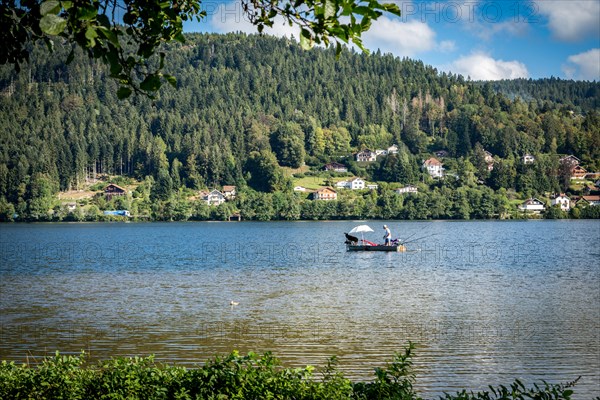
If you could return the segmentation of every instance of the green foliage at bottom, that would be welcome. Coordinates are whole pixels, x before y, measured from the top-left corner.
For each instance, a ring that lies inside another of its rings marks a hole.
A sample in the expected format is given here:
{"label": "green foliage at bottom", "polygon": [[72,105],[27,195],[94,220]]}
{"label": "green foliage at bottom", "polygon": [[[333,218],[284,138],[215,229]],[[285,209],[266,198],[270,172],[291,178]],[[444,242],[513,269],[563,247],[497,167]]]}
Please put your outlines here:
{"label": "green foliage at bottom", "polygon": [[[269,353],[259,356],[252,352],[242,356],[236,351],[224,357],[218,357],[195,369],[188,369],[178,366],[168,366],[157,363],[152,356],[145,358],[116,358],[93,365],[86,365],[85,354],[77,357],[56,355],[46,359],[37,367],[19,366],[5,361],[0,364],[0,398],[5,399],[220,399],[381,399],[416,400],[420,399],[413,386],[415,382],[411,359],[414,346],[410,343],[403,353],[396,353],[391,363],[375,370],[374,380],[369,382],[350,382],[337,368],[337,360],[335,356],[330,359],[325,367],[317,369],[317,375],[314,367],[296,368],[283,368],[277,359]],[[551,384],[544,382],[542,386],[536,385],[532,388],[527,388],[517,379],[510,387],[502,386],[478,393],[463,391],[455,395],[445,394],[445,400],[553,399],[570,399],[573,392],[571,388],[577,381],[564,384]]]}

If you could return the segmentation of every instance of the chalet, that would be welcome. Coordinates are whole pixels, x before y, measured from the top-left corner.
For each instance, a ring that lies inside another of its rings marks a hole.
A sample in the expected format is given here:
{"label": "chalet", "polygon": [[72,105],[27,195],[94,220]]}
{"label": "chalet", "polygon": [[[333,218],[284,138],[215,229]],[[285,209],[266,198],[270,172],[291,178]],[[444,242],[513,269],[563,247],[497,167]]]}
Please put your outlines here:
{"label": "chalet", "polygon": [[344,172],[348,172],[348,170],[346,166],[342,164],[335,162],[330,162],[332,163],[325,164],[323,168],[325,171]]}
{"label": "chalet", "polygon": [[577,203],[577,206],[583,207],[590,206],[600,206],[600,195],[588,195],[586,196],[581,196],[581,197]]}
{"label": "chalet", "polygon": [[105,187],[104,192],[106,199],[109,200],[116,196],[123,196],[127,194],[127,190],[115,184],[110,184]]}
{"label": "chalet", "polygon": [[215,189],[210,192],[201,192],[202,199],[209,205],[211,206],[215,205],[219,205],[225,202],[227,200],[226,199],[223,193]]}
{"label": "chalet", "polygon": [[365,188],[365,181],[361,178],[357,177],[352,179],[338,182],[336,184],[337,189],[338,188],[344,188],[354,190],[360,190]]}
{"label": "chalet", "polygon": [[377,190],[378,188],[378,184],[367,184],[366,187],[367,189],[372,190]]}
{"label": "chalet", "polygon": [[566,156],[559,159],[560,164],[562,165],[566,164],[571,166],[573,167],[580,164],[580,160],[576,157],[572,155],[568,155],[570,156]]}
{"label": "chalet", "polygon": [[413,193],[418,193],[418,189],[417,187],[412,185],[410,185],[400,188],[394,190],[394,192],[398,194]]}
{"label": "chalet", "polygon": [[532,164],[535,162],[535,158],[533,155],[529,154],[526,154],[522,156],[522,163],[525,164]]}
{"label": "chalet", "polygon": [[426,170],[432,178],[442,178],[443,176],[443,169],[444,171],[443,165],[440,161],[433,157],[428,159],[423,162],[422,168]]}
{"label": "chalet", "polygon": [[359,162],[372,162],[376,161],[377,155],[376,153],[368,149],[366,149],[356,153],[356,161]]}
{"label": "chalet", "polygon": [[224,185],[223,188],[222,193],[226,199],[227,200],[231,200],[235,199],[237,193],[236,192],[236,186],[230,185]]}
{"label": "chalet", "polygon": [[562,194],[557,195],[551,199],[551,205],[553,206],[557,205],[564,211],[569,211],[571,207],[570,206],[571,201],[569,197],[567,197],[564,193],[560,193]]}
{"label": "chalet", "polygon": [[536,198],[529,198],[524,202],[520,205],[518,206],[519,210],[520,210],[524,212],[529,212],[533,213],[538,214],[541,212],[545,211],[545,205],[543,202]]}
{"label": "chalet", "polygon": [[571,179],[582,179],[587,175],[587,171],[582,167],[580,165],[576,165],[571,169],[570,178]]}
{"label": "chalet", "polygon": [[333,189],[329,187],[325,187],[313,192],[313,200],[327,200],[325,201],[333,200],[337,200],[337,192]]}
{"label": "chalet", "polygon": [[377,149],[375,150],[376,156],[387,156],[388,154],[388,150],[384,149]]}
{"label": "chalet", "polygon": [[387,152],[389,154],[397,154],[399,151],[398,145],[394,144],[392,146],[388,147]]}

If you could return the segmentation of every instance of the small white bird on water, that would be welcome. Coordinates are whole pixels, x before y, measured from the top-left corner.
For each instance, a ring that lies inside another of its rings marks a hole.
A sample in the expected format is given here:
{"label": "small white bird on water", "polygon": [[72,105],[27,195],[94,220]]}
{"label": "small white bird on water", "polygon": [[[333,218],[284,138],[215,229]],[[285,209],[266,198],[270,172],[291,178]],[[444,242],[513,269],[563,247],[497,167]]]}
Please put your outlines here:
{"label": "small white bird on water", "polygon": [[239,305],[239,302],[236,302],[232,300],[231,299],[230,304],[231,306],[235,306]]}

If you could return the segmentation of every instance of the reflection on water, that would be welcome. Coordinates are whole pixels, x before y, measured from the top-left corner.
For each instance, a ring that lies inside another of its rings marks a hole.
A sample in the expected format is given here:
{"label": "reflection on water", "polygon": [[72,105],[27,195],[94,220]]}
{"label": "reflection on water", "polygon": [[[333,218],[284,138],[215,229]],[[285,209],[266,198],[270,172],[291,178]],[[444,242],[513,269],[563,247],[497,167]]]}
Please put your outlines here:
{"label": "reflection on water", "polygon": [[[575,391],[578,399],[600,394],[600,320],[599,223],[592,221],[468,222],[391,222],[392,233],[402,238],[424,237],[410,244],[408,253],[346,253],[342,237],[356,222],[111,224],[50,224],[2,225],[0,229],[0,359],[28,361],[55,351],[78,353],[83,349],[99,360],[116,355],[156,355],[159,360],[192,365],[232,350],[265,352],[271,350],[288,366],[323,365],[329,356],[336,354],[346,375],[356,379],[371,379],[373,368],[385,363],[410,340],[416,343],[417,387],[425,398],[460,389],[485,389],[488,384],[507,384],[517,377],[529,383],[543,379],[560,383],[583,376]],[[370,239],[377,241],[383,235],[382,222],[370,223],[375,230]]]}

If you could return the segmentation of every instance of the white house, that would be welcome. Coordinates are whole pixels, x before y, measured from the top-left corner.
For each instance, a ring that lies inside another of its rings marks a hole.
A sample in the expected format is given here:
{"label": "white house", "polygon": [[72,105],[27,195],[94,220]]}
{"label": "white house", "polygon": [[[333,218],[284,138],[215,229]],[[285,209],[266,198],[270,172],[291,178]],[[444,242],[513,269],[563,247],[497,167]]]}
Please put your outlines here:
{"label": "white house", "polygon": [[424,161],[422,168],[427,170],[427,171],[432,178],[442,178],[443,176],[443,169],[444,171],[443,165],[440,161],[435,158],[432,157]]}
{"label": "white house", "polygon": [[342,188],[354,190],[360,190],[365,188],[365,181],[361,178],[357,177],[350,180],[340,181],[336,183],[336,187],[338,188]]}
{"label": "white house", "polygon": [[535,158],[533,155],[529,154],[525,154],[524,156],[523,154],[522,160],[523,164],[531,164],[535,162]]}
{"label": "white house", "polygon": [[356,153],[356,161],[359,162],[371,162],[376,161],[377,155],[376,153],[368,149],[366,149]]}
{"label": "white house", "polygon": [[209,205],[219,205],[225,202],[226,200],[225,196],[218,190],[215,189],[208,193],[205,192],[200,195],[202,195],[202,199]]}
{"label": "white house", "polygon": [[528,199],[520,205],[519,204],[518,209],[524,212],[539,213],[545,211],[545,206],[543,202],[538,199],[534,198],[529,198],[531,199]]}
{"label": "white house", "polygon": [[410,185],[400,188],[394,190],[394,192],[398,194],[411,193],[418,193],[418,189],[417,187],[412,185]]}
{"label": "white house", "polygon": [[561,193],[551,199],[551,206],[559,205],[562,211],[569,211],[570,209],[570,198],[568,197],[563,193]]}
{"label": "white house", "polygon": [[389,154],[397,154],[399,151],[398,145],[394,144],[392,146],[388,147],[387,152]]}
{"label": "white house", "polygon": [[377,149],[375,150],[376,156],[386,156],[388,155],[388,151],[385,149]]}

